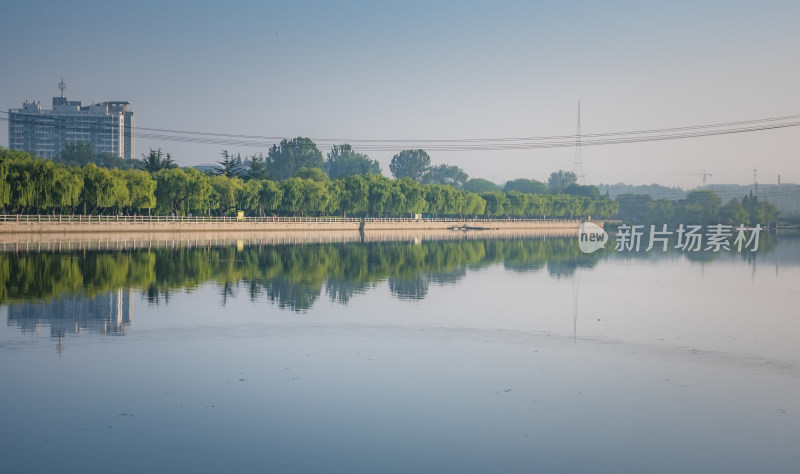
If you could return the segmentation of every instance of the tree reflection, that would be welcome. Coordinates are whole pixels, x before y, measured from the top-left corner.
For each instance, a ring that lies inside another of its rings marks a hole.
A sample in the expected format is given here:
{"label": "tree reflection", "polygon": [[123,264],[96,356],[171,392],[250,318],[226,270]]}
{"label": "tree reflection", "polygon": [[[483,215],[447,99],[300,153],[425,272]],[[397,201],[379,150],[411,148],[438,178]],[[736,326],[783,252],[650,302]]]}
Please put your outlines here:
{"label": "tree reflection", "polygon": [[[152,305],[168,304],[174,291],[193,291],[205,284],[216,284],[223,305],[241,290],[252,300],[265,298],[283,308],[300,311],[310,308],[324,292],[331,301],[343,304],[385,281],[394,297],[411,300],[426,298],[431,285],[448,285],[464,278],[468,269],[477,270],[492,265],[501,265],[513,272],[538,272],[544,269],[554,277],[569,277],[579,268],[593,268],[600,259],[611,258],[612,252],[581,253],[575,238],[520,237],[500,239],[468,239],[433,241],[317,244],[234,247],[193,247],[187,245],[165,248],[111,252],[17,253],[0,253],[0,304],[35,301],[46,301],[66,295],[92,296],[119,289],[138,289],[143,299]],[[686,252],[654,252],[613,252],[614,258],[673,258]],[[758,253],[768,252],[776,247],[776,238],[764,237]],[[722,256],[702,252],[685,256],[693,260],[709,261]],[[740,258],[755,258],[743,253]]]}
{"label": "tree reflection", "polygon": [[429,282],[425,276],[418,276],[414,278],[408,279],[389,278],[388,282],[391,293],[393,295],[400,299],[411,300],[417,300],[422,299],[427,295]]}

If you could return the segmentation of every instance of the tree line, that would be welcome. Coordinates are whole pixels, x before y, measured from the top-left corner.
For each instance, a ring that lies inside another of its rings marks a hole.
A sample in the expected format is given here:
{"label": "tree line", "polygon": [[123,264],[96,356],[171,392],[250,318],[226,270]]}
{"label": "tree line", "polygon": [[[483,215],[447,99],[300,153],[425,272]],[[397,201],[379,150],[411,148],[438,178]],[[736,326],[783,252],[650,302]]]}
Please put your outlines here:
{"label": "tree line", "polygon": [[652,224],[705,224],[754,225],[758,224],[767,225],[775,223],[778,217],[778,210],[775,205],[765,200],[760,200],[751,192],[740,199],[731,199],[725,205],[719,195],[710,190],[696,190],[688,193],[685,199],[672,200],[662,199],[654,200],[649,194],[619,194],[616,199],[619,203],[619,217],[632,222]]}
{"label": "tree line", "polygon": [[586,195],[557,193],[537,194],[510,189],[506,191],[471,192],[458,187],[459,183],[443,184],[433,181],[430,172],[440,177],[448,174],[427,169],[413,176],[397,174],[394,179],[382,176],[378,163],[355,151],[348,145],[334,146],[326,161],[308,138],[299,138],[272,146],[266,157],[258,155],[243,160],[224,151],[220,167],[208,174],[192,167],[179,168],[169,155],[153,149],[141,161],[145,169],[110,169],[91,162],[80,166],[40,159],[23,152],[0,149],[0,208],[9,213],[48,214],[53,213],[191,215],[233,215],[240,210],[251,216],[277,215],[394,217],[421,214],[436,217],[531,217],[548,218],[611,217],[617,210],[616,202],[595,194]]}

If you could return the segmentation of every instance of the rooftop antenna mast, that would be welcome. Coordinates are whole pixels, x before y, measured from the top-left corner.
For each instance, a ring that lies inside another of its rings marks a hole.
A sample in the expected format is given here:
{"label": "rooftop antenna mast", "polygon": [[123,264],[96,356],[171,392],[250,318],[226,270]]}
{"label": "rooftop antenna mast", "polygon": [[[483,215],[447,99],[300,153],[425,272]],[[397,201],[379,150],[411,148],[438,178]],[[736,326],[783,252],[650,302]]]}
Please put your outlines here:
{"label": "rooftop antenna mast", "polygon": [[66,90],[67,86],[64,80],[62,75],[61,81],[58,85],[59,90],[60,88],[61,94],[61,98],[64,98],[64,91]]}
{"label": "rooftop antenna mast", "polygon": [[575,149],[574,168],[574,172],[578,180],[579,184],[585,185],[585,177],[583,169],[583,163],[581,149],[581,137],[580,114],[580,100],[578,106],[578,114]]}

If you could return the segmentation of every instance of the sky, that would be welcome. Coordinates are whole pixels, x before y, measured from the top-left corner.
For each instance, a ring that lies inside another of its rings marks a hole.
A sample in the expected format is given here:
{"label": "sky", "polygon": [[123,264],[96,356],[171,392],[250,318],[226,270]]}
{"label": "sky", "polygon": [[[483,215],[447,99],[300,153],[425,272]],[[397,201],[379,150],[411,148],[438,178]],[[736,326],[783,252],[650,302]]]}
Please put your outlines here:
{"label": "sky", "polygon": [[[216,163],[223,148],[243,156],[266,151],[278,138],[311,137],[325,155],[332,143],[347,142],[380,162],[386,176],[392,156],[405,148],[429,148],[432,164],[458,165],[470,175],[499,183],[518,178],[545,180],[553,170],[574,170],[575,147],[484,150],[464,149],[465,140],[576,135],[579,102],[582,135],[703,125],[800,115],[800,64],[798,60],[800,3],[796,1],[519,1],[363,1],[230,1],[44,2],[34,0],[3,5],[0,87],[0,112],[19,107],[27,98],[49,108],[62,76],[67,85],[66,97],[86,103],[127,99],[136,115],[137,155],[159,147],[184,166]],[[752,184],[754,168],[760,183],[800,183],[800,127],[676,140],[581,147],[585,183],[659,184],[689,188],[701,185],[701,172],[711,173],[710,183]],[[256,145],[196,143],[166,139],[177,135],[142,128],[267,137]],[[8,144],[7,122],[0,120],[0,147]],[[462,140],[444,151],[435,140]]]}

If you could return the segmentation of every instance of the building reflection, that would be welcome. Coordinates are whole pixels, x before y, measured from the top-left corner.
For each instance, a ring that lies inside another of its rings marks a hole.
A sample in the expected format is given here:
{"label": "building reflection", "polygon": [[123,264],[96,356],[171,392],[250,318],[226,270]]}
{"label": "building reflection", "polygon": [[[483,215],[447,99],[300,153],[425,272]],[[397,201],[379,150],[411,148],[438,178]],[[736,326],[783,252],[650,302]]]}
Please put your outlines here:
{"label": "building reflection", "polygon": [[126,328],[132,324],[133,317],[132,290],[121,288],[91,297],[74,294],[63,295],[44,302],[11,303],[7,309],[8,325],[20,328],[24,334],[30,332],[38,334],[44,325],[50,328],[50,337],[59,339],[59,353],[63,351],[63,340],[66,336],[83,332],[98,334],[124,335]]}

